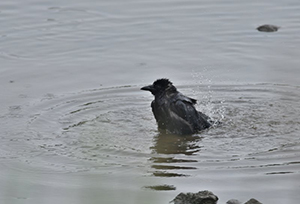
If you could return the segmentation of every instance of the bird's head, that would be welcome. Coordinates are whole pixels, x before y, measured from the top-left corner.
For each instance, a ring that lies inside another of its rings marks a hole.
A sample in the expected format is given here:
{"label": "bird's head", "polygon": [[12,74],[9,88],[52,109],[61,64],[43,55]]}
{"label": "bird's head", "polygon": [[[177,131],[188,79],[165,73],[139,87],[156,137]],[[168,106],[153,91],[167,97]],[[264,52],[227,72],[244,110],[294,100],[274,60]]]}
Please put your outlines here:
{"label": "bird's head", "polygon": [[156,80],[152,85],[142,87],[141,90],[149,91],[155,96],[159,95],[167,91],[176,91],[175,85],[174,87],[172,83],[168,79],[164,78]]}

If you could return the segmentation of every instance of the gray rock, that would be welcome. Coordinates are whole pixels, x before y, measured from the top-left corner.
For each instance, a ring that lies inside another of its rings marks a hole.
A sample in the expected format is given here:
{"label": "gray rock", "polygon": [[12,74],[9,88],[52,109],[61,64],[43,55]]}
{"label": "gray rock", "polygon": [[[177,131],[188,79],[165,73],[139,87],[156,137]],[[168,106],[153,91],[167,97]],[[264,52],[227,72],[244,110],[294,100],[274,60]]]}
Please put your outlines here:
{"label": "gray rock", "polygon": [[262,25],[258,27],[257,26],[257,30],[263,32],[275,32],[281,27],[273,25],[265,24],[266,25]]}
{"label": "gray rock", "polygon": [[209,191],[200,191],[197,193],[181,193],[175,197],[176,198],[169,203],[173,202],[175,204],[216,204],[218,200],[218,197],[211,192]]}
{"label": "gray rock", "polygon": [[233,199],[229,200],[225,203],[228,204],[242,204],[239,200]]}
{"label": "gray rock", "polygon": [[263,204],[257,200],[253,198],[250,199],[250,200],[245,203],[246,204]]}

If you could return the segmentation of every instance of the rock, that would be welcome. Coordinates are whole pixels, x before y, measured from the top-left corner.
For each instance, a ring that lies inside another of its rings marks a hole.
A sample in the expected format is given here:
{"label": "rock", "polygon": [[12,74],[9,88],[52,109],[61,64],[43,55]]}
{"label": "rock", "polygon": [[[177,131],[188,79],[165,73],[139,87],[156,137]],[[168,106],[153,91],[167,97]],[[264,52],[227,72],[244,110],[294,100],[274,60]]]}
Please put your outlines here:
{"label": "rock", "polygon": [[226,204],[242,204],[239,200],[233,199],[232,199],[228,201],[227,200]]}
{"label": "rock", "polygon": [[275,32],[281,27],[273,25],[265,24],[266,25],[262,25],[258,27],[257,26],[257,30],[263,32]]}
{"label": "rock", "polygon": [[246,204],[262,204],[262,203],[253,198],[250,199],[250,200],[245,203]]}
{"label": "rock", "polygon": [[[217,204],[218,198],[218,197],[211,192],[206,190],[204,191],[200,191],[197,193],[181,193],[176,196],[170,203],[179,204]],[[257,200],[253,198],[250,199],[250,200],[243,204],[263,204]],[[234,199],[231,199],[227,201],[226,204],[241,204],[243,203],[238,200]]]}
{"label": "rock", "polygon": [[175,197],[176,198],[169,203],[173,202],[175,204],[216,204],[218,200],[218,197],[211,192],[209,191],[200,191],[197,193],[181,193]]}

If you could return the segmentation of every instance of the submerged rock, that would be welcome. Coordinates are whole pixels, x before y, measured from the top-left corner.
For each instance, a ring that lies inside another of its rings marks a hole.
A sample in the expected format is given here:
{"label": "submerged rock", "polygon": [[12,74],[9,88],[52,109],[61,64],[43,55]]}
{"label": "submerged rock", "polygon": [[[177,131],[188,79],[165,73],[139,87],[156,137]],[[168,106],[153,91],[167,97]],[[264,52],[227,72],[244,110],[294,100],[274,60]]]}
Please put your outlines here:
{"label": "submerged rock", "polygon": [[253,198],[250,199],[250,200],[245,203],[246,204],[263,204],[257,200]]}
{"label": "submerged rock", "polygon": [[173,202],[175,204],[216,204],[218,200],[218,197],[211,192],[209,191],[200,191],[197,193],[181,193],[175,197],[176,198],[169,203]]}
{"label": "submerged rock", "polygon": [[[263,204],[257,200],[253,198],[250,199],[250,200],[243,204]],[[241,201],[234,199],[232,199],[228,201],[227,200],[226,204],[242,204],[242,202],[239,202]]]}
{"label": "submerged rock", "polygon": [[226,204],[242,204],[239,200],[233,199],[232,199],[228,201],[227,200]]}
{"label": "submerged rock", "polygon": [[263,32],[275,32],[281,27],[273,25],[265,24],[266,25],[262,25],[258,27],[257,26],[257,30]]}

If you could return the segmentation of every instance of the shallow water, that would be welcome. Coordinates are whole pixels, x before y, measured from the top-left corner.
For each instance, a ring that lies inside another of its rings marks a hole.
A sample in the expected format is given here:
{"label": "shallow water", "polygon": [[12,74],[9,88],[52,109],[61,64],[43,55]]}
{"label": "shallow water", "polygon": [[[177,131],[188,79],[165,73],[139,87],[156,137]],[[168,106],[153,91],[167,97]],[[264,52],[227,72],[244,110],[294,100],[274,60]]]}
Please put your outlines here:
{"label": "shallow water", "polygon": [[[282,2],[253,1],[249,2],[225,1],[126,1],[80,1],[69,4],[58,1],[29,1],[0,2],[0,25],[1,94],[0,119],[1,123],[0,150],[0,203],[169,203],[179,192],[195,192],[208,189],[219,196],[221,204],[232,198],[246,201],[253,197],[264,203],[299,203],[300,156],[299,115],[300,110],[299,57],[299,27],[300,3],[291,0]],[[221,123],[198,134],[186,137],[159,134],[150,107],[153,96],[138,89],[161,77],[168,77],[182,93],[198,100],[197,108]],[[265,22],[281,26],[277,33],[261,33],[254,29]]]}

